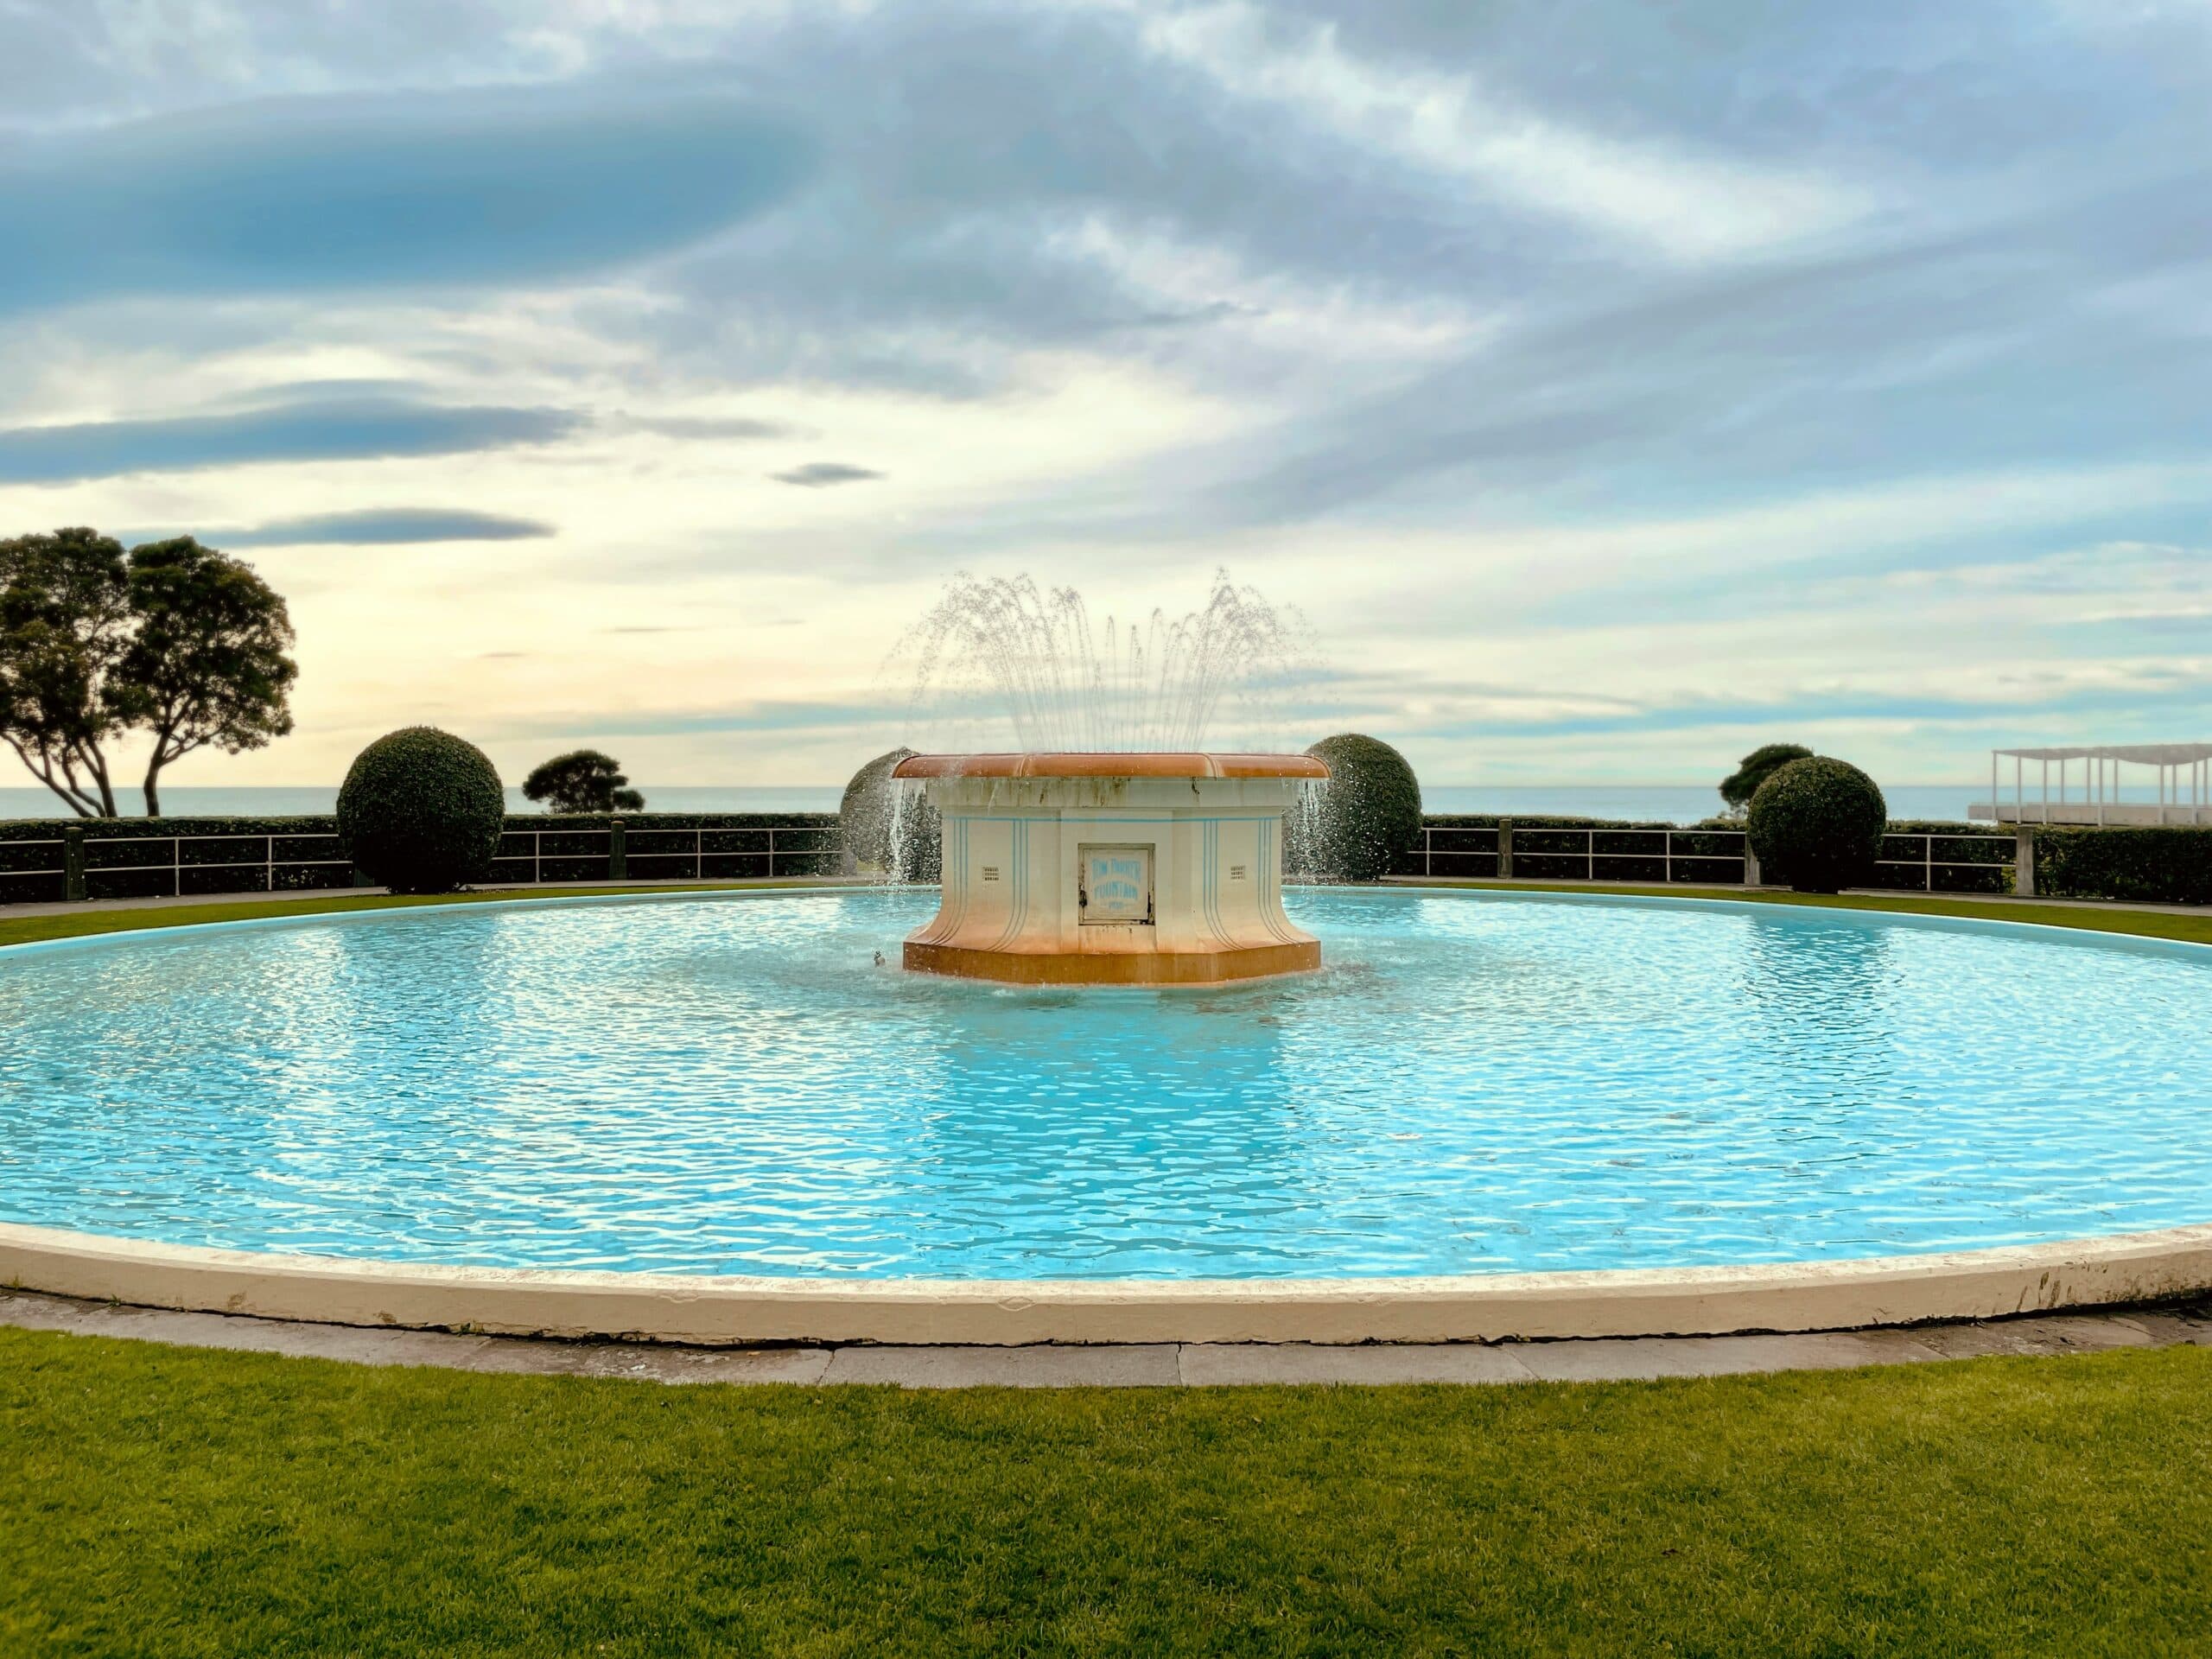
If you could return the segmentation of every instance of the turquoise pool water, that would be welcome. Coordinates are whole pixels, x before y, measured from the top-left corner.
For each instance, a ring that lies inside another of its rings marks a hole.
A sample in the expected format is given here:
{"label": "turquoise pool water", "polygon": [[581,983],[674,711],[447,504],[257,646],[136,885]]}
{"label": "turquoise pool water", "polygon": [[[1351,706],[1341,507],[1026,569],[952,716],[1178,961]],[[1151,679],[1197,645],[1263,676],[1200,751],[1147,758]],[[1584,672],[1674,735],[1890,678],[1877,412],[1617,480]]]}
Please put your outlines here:
{"label": "turquoise pool water", "polygon": [[931,909],[934,897],[871,892],[521,903],[159,932],[0,951],[0,1219],[181,1243],[445,1262],[678,1272],[950,1277],[1262,1277],[1431,1274],[1844,1258],[2056,1239],[2212,1219],[2212,950],[1818,910],[1391,891],[1294,893],[1294,919],[1322,938],[1331,966],[1314,977],[1219,991],[1025,992],[917,977],[874,963]]}

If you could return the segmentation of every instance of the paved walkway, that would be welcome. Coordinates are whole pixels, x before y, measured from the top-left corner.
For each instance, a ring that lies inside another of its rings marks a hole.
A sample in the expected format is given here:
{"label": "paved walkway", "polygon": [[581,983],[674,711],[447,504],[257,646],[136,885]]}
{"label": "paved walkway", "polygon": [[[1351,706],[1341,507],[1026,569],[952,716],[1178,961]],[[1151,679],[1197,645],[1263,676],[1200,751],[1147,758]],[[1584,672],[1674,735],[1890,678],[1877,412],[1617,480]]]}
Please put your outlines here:
{"label": "paved walkway", "polygon": [[1492,1383],[1700,1376],[1928,1362],[1995,1355],[2048,1356],[2182,1344],[2212,1347],[2212,1299],[2128,1310],[2028,1315],[2002,1320],[1814,1334],[1545,1341],[1496,1344],[1104,1344],[1091,1346],[803,1346],[743,1350],[561,1341],[329,1325],[114,1306],[0,1288],[0,1325],[382,1365],[428,1366],[481,1373],[623,1377],[667,1383],[890,1384],[907,1388],[1291,1384]]}

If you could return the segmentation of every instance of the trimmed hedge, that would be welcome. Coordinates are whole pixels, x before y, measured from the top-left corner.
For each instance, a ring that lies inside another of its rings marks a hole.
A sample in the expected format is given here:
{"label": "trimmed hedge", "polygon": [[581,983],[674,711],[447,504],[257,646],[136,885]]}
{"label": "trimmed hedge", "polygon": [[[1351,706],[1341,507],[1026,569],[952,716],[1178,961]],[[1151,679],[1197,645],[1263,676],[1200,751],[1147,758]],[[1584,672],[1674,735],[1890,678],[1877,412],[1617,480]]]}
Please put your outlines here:
{"label": "trimmed hedge", "polygon": [[[345,886],[355,880],[352,861],[340,852],[334,816],[0,820],[0,904],[60,900],[62,878],[19,874],[60,867],[60,842],[71,828],[85,837],[88,895],[95,899],[165,895],[180,885],[187,894],[209,896],[268,891],[290,891]],[[652,813],[624,816],[630,879],[721,880],[836,874],[841,867],[838,817],[827,813]],[[2212,826],[2130,829],[2038,828],[2038,890],[2050,896],[2212,905]],[[1665,826],[1558,816],[1431,815],[1436,876],[1494,876],[1498,823],[1509,816],[1514,825],[1517,874],[1537,879],[1578,879],[1584,872],[1580,836],[1546,837],[1544,830],[1637,831]],[[523,814],[508,817],[488,880],[582,882],[609,880],[610,816]],[[1937,843],[1934,892],[2010,893],[2012,837],[1983,824],[1904,820],[1886,825],[1882,857],[1904,866],[1922,863],[1918,834],[1978,837]],[[1736,880],[1740,839],[1700,825],[1675,831],[1673,874],[1676,882],[1724,883]],[[1601,880],[1657,883],[1666,872],[1648,836],[1599,834],[1598,849],[1642,855],[1600,863]],[[1875,876],[1885,887],[1918,888],[1910,868],[1891,868]],[[1418,836],[1392,873],[1422,874]],[[776,828],[772,861],[766,830]]]}
{"label": "trimmed hedge", "polygon": [[1370,883],[1395,870],[1406,848],[1419,842],[1423,823],[1419,782],[1410,765],[1393,746],[1363,734],[1341,734],[1320,741],[1306,752],[1330,766],[1331,779],[1316,787],[1313,815],[1293,858],[1306,872],[1326,880]]}
{"label": "trimmed hedge", "polygon": [[[1656,832],[1673,829],[1671,878],[1675,883],[1733,884],[1741,880],[1743,833],[1738,825],[1676,827],[1660,821],[1621,821],[1561,815],[1444,814],[1426,817],[1431,846],[1429,874],[1442,877],[1495,877],[1498,873],[1498,828],[1509,821],[1513,828],[1514,875],[1522,880],[1586,880],[1591,868],[1587,850],[1597,855],[1596,873],[1599,880],[1658,884],[1667,881],[1671,872],[1665,843]],[[1418,839],[1394,873],[1411,875],[1423,874]]]}
{"label": "trimmed hedge", "polygon": [[373,741],[356,757],[340,791],[336,813],[340,842],[359,869],[397,893],[435,893],[454,891],[487,874],[500,842],[505,815],[504,788],[489,758],[466,741],[431,727],[412,727],[394,731]]}
{"label": "trimmed hedge", "polygon": [[[1401,857],[1394,874],[1482,879],[1498,874],[1498,826],[1512,823],[1516,876],[1535,880],[1580,880],[1588,873],[1582,831],[1593,831],[1599,880],[1644,884],[1680,883],[1731,885],[1739,881],[1745,831],[1740,823],[1725,819],[1673,828],[1671,869],[1654,832],[1671,827],[1657,821],[1627,821],[1566,816],[1472,813],[1427,815],[1430,857],[1425,872],[1419,841]],[[1886,888],[1999,894],[2012,892],[2013,837],[1988,825],[1948,821],[1907,820],[1886,824],[1880,857],[1893,868],[1876,869],[1874,883]],[[1921,836],[1961,838],[1936,841],[1932,884],[1923,887],[1927,870]]]}
{"label": "trimmed hedge", "polygon": [[2054,826],[2034,829],[2037,895],[2197,905],[2212,904],[2212,827],[2076,828]]}
{"label": "trimmed hedge", "polygon": [[644,814],[518,816],[509,817],[490,879],[505,881],[594,881],[610,879],[611,828],[619,817],[626,836],[625,877],[629,880],[711,880],[831,875],[841,868],[836,817],[827,813],[647,813]]}
{"label": "trimmed hedge", "polygon": [[[1891,868],[1878,868],[1872,880],[1877,887],[1945,893],[2004,894],[2013,893],[2014,836],[1992,824],[1942,821],[1891,821],[1885,828],[1878,857]],[[1919,865],[1924,876],[1933,876],[1925,887],[1898,865]],[[1929,848],[1917,838],[1923,835],[1938,837]],[[1930,852],[1934,861],[1931,872],[1926,861]]]}
{"label": "trimmed hedge", "polygon": [[1885,803],[1878,785],[1861,769],[1832,757],[1814,756],[1791,760],[1769,775],[1752,798],[1745,825],[1764,874],[1789,881],[1798,892],[1827,893],[1872,881],[1887,819]]}
{"label": "trimmed hedge", "polygon": [[297,891],[348,885],[353,879],[353,862],[340,850],[334,816],[210,817],[35,819],[0,822],[0,904],[58,901],[65,897],[63,876],[22,874],[22,871],[60,869],[65,855],[60,846],[25,844],[58,842],[73,829],[83,835],[88,897],[111,899],[185,894],[215,895],[243,892]]}
{"label": "trimmed hedge", "polygon": [[[61,901],[63,877],[20,873],[61,868],[64,851],[57,843],[73,828],[85,836],[87,897],[97,899],[158,896],[298,891],[348,886],[357,880],[353,863],[340,849],[334,816],[0,820],[0,904]],[[836,817],[828,813],[652,813],[611,815],[512,815],[507,818],[486,880],[594,882],[610,880],[610,828],[618,815],[626,831],[626,874],[631,879],[720,880],[835,874],[839,868]],[[775,828],[772,860],[766,830]]]}

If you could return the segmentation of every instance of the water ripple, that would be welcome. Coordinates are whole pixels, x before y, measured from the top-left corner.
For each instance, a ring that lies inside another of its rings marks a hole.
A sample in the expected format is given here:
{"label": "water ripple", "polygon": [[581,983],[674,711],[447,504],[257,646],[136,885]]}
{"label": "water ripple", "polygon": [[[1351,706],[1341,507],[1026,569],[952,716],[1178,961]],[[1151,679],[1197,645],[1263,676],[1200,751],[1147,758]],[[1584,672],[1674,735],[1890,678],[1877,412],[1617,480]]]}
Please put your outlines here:
{"label": "water ripple", "polygon": [[429,910],[137,937],[0,954],[0,1218],[175,1243],[478,1264],[785,1274],[1135,1277],[1378,1274],[1821,1259],[2028,1242],[2212,1219],[2212,952],[1851,914],[1373,893],[1297,893],[1298,920],[1325,939],[1325,972],[1268,986],[1196,992],[1016,992],[918,978],[871,964],[930,908],[920,897],[870,893]]}

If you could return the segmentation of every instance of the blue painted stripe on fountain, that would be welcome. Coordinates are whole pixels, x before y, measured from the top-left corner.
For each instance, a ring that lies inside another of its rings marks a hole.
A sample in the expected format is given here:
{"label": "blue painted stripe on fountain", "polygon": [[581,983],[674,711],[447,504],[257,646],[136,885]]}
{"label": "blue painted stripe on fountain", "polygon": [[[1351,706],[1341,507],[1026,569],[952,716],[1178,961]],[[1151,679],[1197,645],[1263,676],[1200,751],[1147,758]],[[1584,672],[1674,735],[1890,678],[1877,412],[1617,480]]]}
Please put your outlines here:
{"label": "blue painted stripe on fountain", "polygon": [[1008,920],[992,949],[1004,950],[1019,938],[1027,922],[1029,910],[1030,870],[1029,832],[1033,819],[1014,820],[1009,856],[1010,901]]}
{"label": "blue painted stripe on fountain", "polygon": [[1280,821],[1263,825],[1259,834],[1257,881],[1262,921],[1273,937],[1286,944],[1303,943],[1306,937],[1290,926],[1282,907],[1279,855],[1274,841]]}

